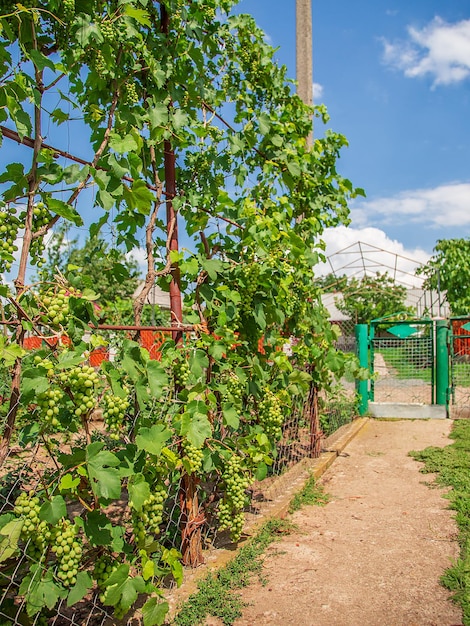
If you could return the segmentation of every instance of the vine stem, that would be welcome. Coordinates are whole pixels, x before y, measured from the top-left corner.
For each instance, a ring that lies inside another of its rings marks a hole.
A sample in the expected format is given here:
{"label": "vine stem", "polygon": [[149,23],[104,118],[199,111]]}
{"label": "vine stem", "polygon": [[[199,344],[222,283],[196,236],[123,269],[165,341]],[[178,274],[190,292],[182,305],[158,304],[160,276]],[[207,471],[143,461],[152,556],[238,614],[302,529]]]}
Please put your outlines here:
{"label": "vine stem", "polygon": [[[41,105],[45,88],[43,81],[43,71],[34,65],[35,79],[39,102],[34,103],[34,143],[31,169],[27,177],[28,183],[28,193],[26,215],[22,246],[17,277],[14,281],[18,302],[25,290],[25,281],[27,266],[33,235],[33,218],[34,202],[40,182],[37,171],[38,167],[38,159],[42,144]],[[8,412],[0,446],[0,467],[2,466],[9,453],[11,439],[13,434],[20,403],[21,390],[20,392],[22,368],[22,360],[19,356],[16,360],[12,370],[11,392]],[[26,332],[23,326],[19,324],[16,330],[16,342],[22,349]],[[34,22],[31,22],[33,47],[37,51],[38,47]],[[20,312],[19,316],[20,320],[22,316]]]}

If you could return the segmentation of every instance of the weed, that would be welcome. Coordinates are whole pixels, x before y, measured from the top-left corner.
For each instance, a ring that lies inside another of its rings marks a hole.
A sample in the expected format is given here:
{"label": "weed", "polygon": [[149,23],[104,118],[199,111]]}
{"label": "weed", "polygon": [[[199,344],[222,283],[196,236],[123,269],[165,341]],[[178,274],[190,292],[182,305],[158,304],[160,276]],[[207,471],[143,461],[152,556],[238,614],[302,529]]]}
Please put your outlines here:
{"label": "weed", "polygon": [[225,626],[230,626],[242,613],[242,609],[246,605],[241,598],[235,591],[248,585],[253,575],[262,573],[262,556],[268,546],[284,534],[289,534],[296,527],[288,521],[275,519],[267,522],[251,540],[239,550],[238,555],[223,568],[214,574],[210,574],[204,579],[198,583],[198,591],[187,600],[173,622],[174,626],[196,626],[203,623],[205,618],[209,615],[219,618]]}
{"label": "weed", "polygon": [[436,473],[436,482],[441,485],[453,488],[443,496],[449,499],[451,508],[456,511],[456,520],[459,530],[460,557],[451,568],[447,570],[441,578],[441,583],[452,592],[453,600],[462,606],[464,626],[470,626],[470,420],[459,420],[454,422],[451,438],[454,439],[454,443],[444,448],[431,447],[419,452],[411,452],[410,455],[417,460],[423,462],[425,466],[420,470],[424,473]]}
{"label": "weed", "polygon": [[298,510],[303,506],[314,505],[322,506],[328,503],[329,497],[323,490],[321,486],[317,485],[314,476],[310,476],[302,490],[294,496],[289,506],[289,513],[292,513]]}

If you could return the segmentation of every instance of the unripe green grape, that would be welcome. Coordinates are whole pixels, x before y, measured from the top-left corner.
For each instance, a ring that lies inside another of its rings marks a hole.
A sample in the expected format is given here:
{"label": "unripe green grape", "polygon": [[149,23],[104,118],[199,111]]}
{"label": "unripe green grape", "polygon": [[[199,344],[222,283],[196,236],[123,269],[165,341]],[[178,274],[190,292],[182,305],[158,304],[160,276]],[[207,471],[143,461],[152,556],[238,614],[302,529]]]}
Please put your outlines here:
{"label": "unripe green grape", "polygon": [[182,444],[182,450],[185,458],[189,467],[189,473],[191,474],[198,473],[201,469],[204,456],[202,449],[197,448],[187,440],[184,440]]}
{"label": "unripe green grape", "polygon": [[76,577],[79,570],[83,550],[81,541],[77,534],[77,527],[68,520],[64,520],[55,530],[54,538],[54,542],[51,548],[57,559],[56,575],[64,587],[69,587],[74,585],[76,581]]}
{"label": "unripe green grape", "polygon": [[167,497],[167,489],[162,483],[158,483],[152,486],[150,495],[143,504],[140,512],[133,510],[132,514],[134,533],[137,544],[142,544],[149,534],[157,535],[160,534],[160,526],[163,520],[163,514],[164,504]]}
{"label": "unripe green grape", "polygon": [[[51,387],[36,397],[36,400],[41,421],[48,427],[57,428],[60,424],[57,418],[60,411],[59,405],[63,397],[61,389]],[[48,374],[51,371],[53,375],[53,370],[52,370],[48,370]]]}
{"label": "unripe green grape", "polygon": [[117,440],[119,439],[124,419],[130,404],[128,399],[112,395],[105,395],[103,398],[104,409],[103,407],[103,418],[107,429],[110,434],[110,438]]}
{"label": "unripe green grape", "polygon": [[177,361],[173,364],[173,374],[176,386],[185,387],[189,381],[190,373],[189,363],[185,360]]}
{"label": "unripe green grape", "polygon": [[225,488],[224,496],[218,507],[219,530],[230,530],[231,537],[235,542],[239,539],[243,530],[244,518],[243,508],[245,504],[246,497],[245,492],[250,483],[250,479],[247,473],[243,468],[241,458],[234,454],[226,462],[222,478]]}

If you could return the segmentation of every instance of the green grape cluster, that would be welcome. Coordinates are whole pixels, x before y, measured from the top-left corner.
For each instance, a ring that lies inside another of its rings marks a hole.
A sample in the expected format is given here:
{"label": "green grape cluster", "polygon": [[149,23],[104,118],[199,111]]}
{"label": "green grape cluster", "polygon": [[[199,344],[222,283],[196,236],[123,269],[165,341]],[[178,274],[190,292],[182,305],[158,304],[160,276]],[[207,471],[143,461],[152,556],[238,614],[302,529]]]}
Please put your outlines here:
{"label": "green grape cluster", "polygon": [[139,97],[137,91],[136,86],[134,82],[130,82],[126,84],[126,104],[130,106],[135,105],[139,102]]}
{"label": "green grape cluster", "polygon": [[198,473],[201,469],[204,456],[203,451],[199,448],[196,447],[190,442],[187,439],[182,442],[182,450],[184,454],[184,457],[189,467],[189,473],[192,474]]}
{"label": "green grape cluster", "polygon": [[52,549],[57,559],[57,576],[66,588],[75,584],[79,566],[82,557],[83,549],[81,541],[77,534],[77,527],[68,520],[65,520],[62,525],[56,528]]}
{"label": "green grape cluster", "polygon": [[110,438],[116,440],[120,439],[120,434],[125,415],[130,405],[129,400],[128,399],[113,395],[105,395],[103,398],[104,409],[103,407],[103,418],[107,429],[110,434]]}
{"label": "green grape cluster", "polygon": [[47,377],[49,378],[53,378],[54,374],[54,366],[53,362],[49,359],[46,358],[44,359],[38,355],[37,354],[34,358],[34,364],[39,367],[43,367],[47,372]]}
{"label": "green grape cluster", "polygon": [[112,559],[110,555],[106,554],[99,557],[95,563],[93,571],[93,576],[97,583],[99,587],[102,587],[106,581],[111,575],[119,566],[119,562]]}
{"label": "green grape cluster", "polygon": [[58,377],[60,382],[64,385],[69,388],[73,395],[73,401],[75,405],[75,415],[78,417],[88,414],[95,406],[95,388],[100,378],[92,366],[81,365],[60,373]]}
{"label": "green grape cluster", "polygon": [[51,542],[53,535],[49,526],[46,521],[41,521],[38,525],[36,532],[30,539],[27,548],[27,552],[30,557],[39,562],[44,560]]}
{"label": "green grape cluster", "polygon": [[114,27],[112,22],[108,19],[109,20],[104,20],[100,22],[99,27],[100,27],[100,31],[105,41],[111,44],[116,41],[116,31]]}
{"label": "green grape cluster", "polygon": [[0,211],[0,272],[9,271],[14,259],[14,253],[19,249],[15,242],[17,239],[20,226],[20,221],[16,215],[16,207],[8,205],[2,207]]}
{"label": "green grape cluster", "polygon": [[65,20],[68,21],[72,21],[75,15],[75,0],[62,0],[63,15]]}
{"label": "green grape cluster", "polygon": [[36,401],[41,418],[45,424],[54,428],[58,427],[60,423],[57,417],[60,411],[59,406],[63,396],[61,389],[50,387],[50,388],[36,396]]}
{"label": "green grape cluster", "polygon": [[96,53],[94,60],[94,64],[95,70],[99,77],[104,80],[108,77],[108,70],[105,59],[101,51],[99,49]]}
{"label": "green grape cluster", "polygon": [[268,388],[264,388],[264,397],[259,401],[258,406],[259,421],[268,437],[277,442],[282,436],[282,425],[284,421],[284,418],[282,410],[282,401],[279,395],[275,393]]}
{"label": "green grape cluster", "polygon": [[259,285],[260,265],[256,262],[245,264],[241,269],[241,275],[239,280],[242,298],[240,305],[240,310],[241,314],[247,316],[251,314],[252,310],[252,301],[258,289]]}
{"label": "green grape cluster", "polygon": [[134,533],[138,543],[143,543],[148,534],[158,535],[160,532],[160,525],[163,519],[163,511],[164,505],[167,495],[167,491],[165,487],[162,483],[156,483],[148,498],[144,501],[141,512],[133,511],[133,525]]}
{"label": "green grape cluster", "polygon": [[190,374],[190,370],[188,362],[185,359],[180,361],[176,361],[173,365],[173,372],[175,384],[182,387],[186,386],[189,380]]}
{"label": "green grape cluster", "polygon": [[42,322],[58,326],[66,321],[70,311],[69,304],[70,293],[64,288],[56,290],[49,289],[42,297],[42,303],[46,308],[46,312],[42,317]]}
{"label": "green grape cluster", "polygon": [[14,513],[23,519],[23,523],[21,531],[21,538],[26,540],[35,535],[37,531],[40,521],[39,514],[41,506],[40,505],[40,498],[33,493],[22,492],[15,501],[14,508]]}
{"label": "green grape cluster", "polygon": [[238,405],[242,404],[244,389],[244,384],[237,375],[233,372],[224,372],[222,379],[222,383],[225,385],[226,389],[223,395],[223,401],[230,401]]}
{"label": "green grape cluster", "polygon": [[[32,228],[33,232],[36,232],[49,223],[53,217],[47,207],[47,205],[42,202],[38,202],[33,209],[33,217]],[[31,264],[40,267],[44,264],[44,251],[45,247],[44,242],[44,236],[37,237],[32,240],[30,248],[30,260]],[[26,221],[26,211],[20,214],[20,220]]]}
{"label": "green grape cluster", "polygon": [[22,492],[15,501],[14,508],[14,513],[24,520],[21,530],[21,538],[27,542],[26,553],[36,561],[40,561],[45,557],[47,550],[52,538],[52,534],[47,522],[39,519],[40,505],[40,498],[33,493]]}
{"label": "green grape cluster", "polygon": [[225,493],[223,498],[219,505],[218,510],[219,530],[230,530],[231,537],[235,542],[239,539],[243,530],[244,520],[243,508],[246,500],[245,490],[250,485],[250,480],[246,472],[242,467],[242,459],[236,455],[233,455],[227,460],[222,477],[225,487]]}

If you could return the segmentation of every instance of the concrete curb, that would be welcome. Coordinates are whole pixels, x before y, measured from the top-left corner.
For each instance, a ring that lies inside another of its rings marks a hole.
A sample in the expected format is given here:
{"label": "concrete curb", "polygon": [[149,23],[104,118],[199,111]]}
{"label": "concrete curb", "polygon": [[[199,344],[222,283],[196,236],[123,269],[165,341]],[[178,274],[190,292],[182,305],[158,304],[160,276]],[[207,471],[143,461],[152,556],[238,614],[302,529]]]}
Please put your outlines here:
{"label": "concrete curb", "polygon": [[171,590],[166,599],[169,603],[170,609],[168,617],[173,618],[181,604],[197,591],[197,583],[211,572],[215,572],[223,567],[237,555],[239,549],[245,545],[268,520],[286,517],[292,498],[302,490],[307,481],[312,475],[317,479],[322,476],[351,441],[370,420],[366,418],[358,418],[352,422],[343,426],[331,436],[324,441],[323,451],[317,459],[304,459],[277,479],[269,488],[266,494],[268,502],[264,503],[255,514],[248,514],[244,530],[244,538],[235,545],[231,544],[225,548],[218,548],[207,552],[205,564],[195,570],[185,572],[184,582],[180,588]]}

